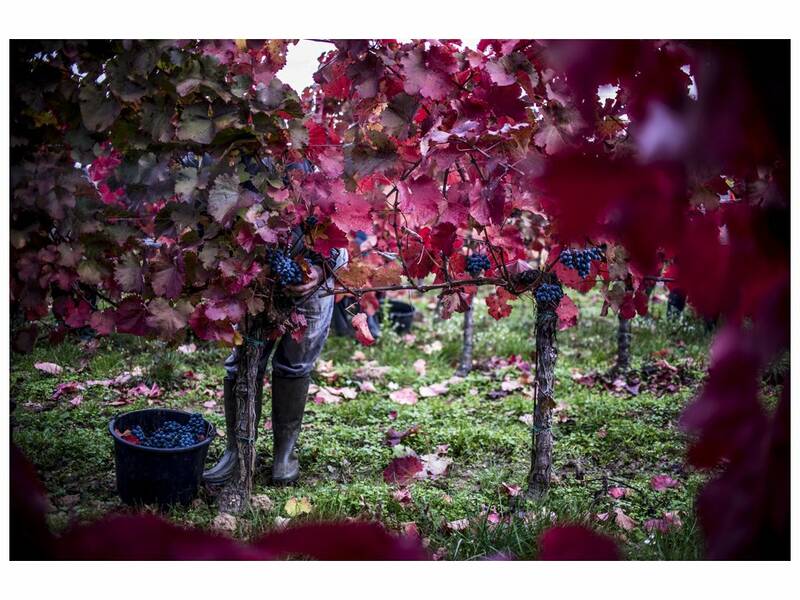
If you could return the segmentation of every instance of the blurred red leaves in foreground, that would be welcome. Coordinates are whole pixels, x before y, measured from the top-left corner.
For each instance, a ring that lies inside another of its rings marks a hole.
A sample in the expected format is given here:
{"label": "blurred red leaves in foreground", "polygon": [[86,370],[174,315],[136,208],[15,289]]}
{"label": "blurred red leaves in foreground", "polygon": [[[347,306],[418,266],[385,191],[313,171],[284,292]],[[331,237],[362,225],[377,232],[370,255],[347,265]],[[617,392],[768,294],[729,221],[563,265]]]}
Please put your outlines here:
{"label": "blurred red leaves in foreground", "polygon": [[550,528],[542,533],[539,539],[539,560],[617,560],[621,557],[614,539],[578,525],[561,525]]}
{"label": "blurred red leaves in foreground", "polygon": [[[55,536],[48,528],[45,518],[49,501],[32,465],[16,446],[11,445],[11,560],[277,560],[298,556],[321,560],[427,560],[431,558],[417,535],[399,535],[391,533],[378,523],[353,521],[308,523],[270,532],[250,543],[243,543],[221,535],[180,526],[153,515],[109,515],[94,523],[73,525],[62,536]],[[580,526],[557,526],[542,533],[542,558],[550,560],[609,560],[618,558],[618,551],[612,539]]]}

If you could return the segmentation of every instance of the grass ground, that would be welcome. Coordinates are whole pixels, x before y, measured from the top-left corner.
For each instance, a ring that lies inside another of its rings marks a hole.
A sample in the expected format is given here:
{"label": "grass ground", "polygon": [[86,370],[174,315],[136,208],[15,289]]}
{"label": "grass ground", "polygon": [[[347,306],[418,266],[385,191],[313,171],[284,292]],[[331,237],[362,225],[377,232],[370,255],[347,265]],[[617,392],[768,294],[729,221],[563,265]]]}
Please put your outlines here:
{"label": "grass ground", "polygon": [[[346,338],[330,338],[321,359],[333,362],[314,377],[317,384],[330,384],[323,375],[338,374],[333,386],[353,386],[357,370],[370,360],[389,368],[383,379],[373,379],[377,392],[359,392],[357,397],[337,404],[309,404],[299,445],[302,475],[298,486],[276,489],[266,486],[272,434],[263,430],[258,440],[259,466],[255,492],[270,500],[238,519],[234,536],[252,538],[288,517],[287,500],[307,497],[311,511],[292,520],[356,517],[382,520],[390,528],[403,530],[413,523],[437,557],[454,560],[478,559],[503,554],[524,558],[535,558],[537,535],[554,521],[583,521],[618,538],[629,559],[699,559],[702,541],[691,508],[702,477],[683,466],[685,440],[676,425],[681,411],[698,387],[705,367],[710,336],[701,323],[687,316],[676,322],[664,318],[664,304],[653,304],[653,318],[636,319],[633,326],[633,368],[666,354],[671,364],[687,364],[697,382],[661,396],[644,391],[635,396],[580,384],[573,375],[607,370],[614,360],[616,319],[600,316],[600,297],[576,298],[583,312],[578,327],[560,333],[556,393],[560,405],[554,426],[556,479],[546,500],[518,502],[503,484],[524,488],[530,457],[531,432],[523,419],[532,412],[532,391],[519,368],[491,366],[513,354],[530,361],[535,314],[530,300],[518,299],[511,317],[498,323],[489,317],[482,301],[476,303],[475,357],[480,367],[443,394],[403,406],[389,399],[391,389],[434,384],[451,378],[461,348],[461,316],[437,322],[426,298],[415,301],[422,319],[415,323],[413,343],[388,330],[373,347],[365,348]],[[115,414],[148,406],[146,397],[124,406],[112,405],[121,392],[105,386],[86,387],[79,405],[50,400],[57,383],[111,378],[141,366],[143,382],[160,384],[163,393],[150,403],[200,412],[224,430],[220,395],[225,349],[198,344],[198,351],[186,355],[155,341],[119,336],[101,340],[96,350],[75,339],[54,347],[41,343],[31,355],[12,357],[13,439],[36,465],[52,500],[51,526],[58,531],[73,522],[124,509],[115,495],[113,451],[107,424]],[[396,486],[385,483],[381,474],[392,458],[410,448],[420,455],[434,453],[439,445],[449,445],[445,455],[453,461],[444,477],[419,481],[410,486],[410,502],[395,499]],[[205,491],[191,507],[171,510],[170,519],[209,528],[216,514],[213,498]],[[644,523],[667,512],[678,511],[683,526],[665,533],[646,532]],[[390,427],[402,431],[417,425],[418,433],[404,439],[398,449],[385,444],[385,433]],[[678,486],[659,492],[651,489],[650,478],[663,473],[678,481]],[[66,369],[55,377],[33,368],[36,362],[54,362]],[[617,500],[606,493],[606,485],[630,488],[630,493]],[[224,443],[216,439],[209,454],[209,464],[221,453]],[[501,390],[503,380],[524,384],[506,395]],[[426,374],[421,376],[413,365],[418,358],[426,361]],[[633,526],[618,517],[617,508],[633,520]]]}

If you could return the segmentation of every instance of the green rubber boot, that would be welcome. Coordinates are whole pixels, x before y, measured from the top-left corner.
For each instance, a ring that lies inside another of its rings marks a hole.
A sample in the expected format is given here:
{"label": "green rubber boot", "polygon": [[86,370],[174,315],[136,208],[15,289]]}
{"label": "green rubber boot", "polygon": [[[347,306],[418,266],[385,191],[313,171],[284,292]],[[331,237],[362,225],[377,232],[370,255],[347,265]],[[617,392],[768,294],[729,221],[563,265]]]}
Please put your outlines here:
{"label": "green rubber boot", "polygon": [[297,480],[299,476],[299,461],[295,452],[295,446],[300,432],[310,381],[310,376],[295,378],[286,378],[273,375],[272,382],[272,405],[273,451],[272,481],[273,485],[283,485],[291,483]]}

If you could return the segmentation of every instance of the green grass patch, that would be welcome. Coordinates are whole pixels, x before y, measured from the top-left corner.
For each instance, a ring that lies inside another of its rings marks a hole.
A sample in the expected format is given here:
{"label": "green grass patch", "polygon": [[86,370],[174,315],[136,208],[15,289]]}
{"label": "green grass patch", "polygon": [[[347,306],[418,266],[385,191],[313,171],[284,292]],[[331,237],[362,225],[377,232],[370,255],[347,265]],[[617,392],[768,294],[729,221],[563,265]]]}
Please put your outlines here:
{"label": "green grass patch", "polygon": [[[597,387],[589,388],[573,381],[573,371],[607,370],[615,361],[616,317],[600,315],[600,296],[575,297],[582,310],[579,326],[559,334],[556,397],[563,405],[554,425],[556,480],[548,497],[539,502],[520,502],[508,495],[503,484],[524,488],[530,459],[531,431],[523,421],[533,410],[530,384],[504,396],[497,393],[505,376],[516,380],[523,374],[514,367],[498,370],[477,369],[462,381],[451,384],[447,393],[405,407],[388,397],[393,387],[418,387],[448,380],[453,375],[461,350],[461,315],[444,322],[435,317],[428,298],[413,300],[418,310],[413,342],[386,329],[374,347],[365,348],[346,338],[330,338],[323,354],[339,376],[332,386],[355,386],[354,374],[365,362],[352,357],[356,351],[390,369],[383,379],[374,381],[378,393],[359,392],[358,398],[327,406],[310,402],[299,443],[302,477],[297,486],[277,489],[267,486],[266,475],[271,453],[271,434],[262,429],[257,443],[259,459],[255,492],[273,500],[270,510],[253,510],[239,518],[238,537],[249,538],[276,526],[276,519],[289,517],[283,507],[291,497],[308,497],[314,510],[293,520],[359,518],[378,519],[397,531],[414,522],[433,553],[448,559],[477,559],[506,555],[535,559],[537,536],[554,522],[586,522],[619,538],[628,559],[698,559],[702,541],[693,514],[693,499],[703,479],[683,466],[686,441],[676,426],[680,413],[700,383],[669,395],[616,395]],[[39,345],[30,356],[13,355],[11,369],[13,439],[36,465],[56,507],[50,518],[55,529],[122,508],[115,494],[112,443],[106,427],[114,415],[152,404],[201,412],[220,428],[224,428],[220,397],[226,349],[197,342],[197,352],[186,354],[160,342],[117,336],[102,340],[94,351],[76,338],[57,346]],[[687,315],[676,321],[666,319],[662,305],[654,304],[653,315],[633,321],[633,368],[667,348],[672,363],[691,358],[699,374],[705,366],[711,336],[703,323]],[[517,356],[531,362],[535,316],[531,300],[519,299],[510,318],[496,322],[479,299],[475,312],[475,358],[479,366],[493,357]],[[419,431],[401,443],[423,456],[446,444],[453,464],[441,479],[420,481],[410,486],[411,502],[402,503],[393,496],[396,488],[385,483],[381,474],[397,451],[385,444],[386,429],[405,430],[415,425]],[[134,381],[159,384],[161,397],[114,407],[121,394],[114,387],[92,386],[82,392],[83,401],[73,408],[66,400],[50,400],[58,382],[112,378],[139,368],[142,374]],[[208,528],[216,513],[212,498],[205,494],[189,508],[173,508],[167,516],[179,522]],[[665,511],[679,511],[684,526],[667,534],[650,534],[643,529],[644,521],[662,516]],[[657,493],[649,487],[650,477],[665,473],[679,481],[678,487]],[[637,523],[633,531],[623,531],[614,521],[614,508],[620,508]],[[50,376],[34,368],[36,362],[54,362],[66,368],[60,376]],[[604,486],[624,485],[636,490],[617,501],[604,492]],[[209,452],[209,464],[220,455],[224,442],[217,439]],[[424,377],[412,365],[419,359],[427,361]],[[315,382],[323,386],[330,383],[317,372]],[[464,519],[469,523],[465,529],[453,524]],[[611,514],[605,522],[596,515]]]}

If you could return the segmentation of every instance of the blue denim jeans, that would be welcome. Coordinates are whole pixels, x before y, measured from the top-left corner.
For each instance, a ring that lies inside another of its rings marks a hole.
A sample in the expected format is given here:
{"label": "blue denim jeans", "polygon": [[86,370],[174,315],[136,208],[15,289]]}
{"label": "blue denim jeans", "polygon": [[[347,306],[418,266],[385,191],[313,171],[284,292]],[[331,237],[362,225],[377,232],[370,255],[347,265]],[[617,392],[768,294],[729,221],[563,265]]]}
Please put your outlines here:
{"label": "blue denim jeans", "polygon": [[[263,381],[268,360],[271,354],[273,374],[285,378],[297,378],[309,376],[323,348],[327,338],[334,306],[334,295],[326,295],[324,286],[300,305],[297,310],[305,315],[307,327],[304,337],[299,343],[288,334],[276,340],[266,340],[261,357],[258,376],[259,381]],[[238,368],[238,347],[236,347],[225,361],[226,379],[236,380]],[[346,263],[348,258],[346,250],[341,250],[336,263],[336,269]],[[333,280],[329,278],[327,287],[333,287]]]}

